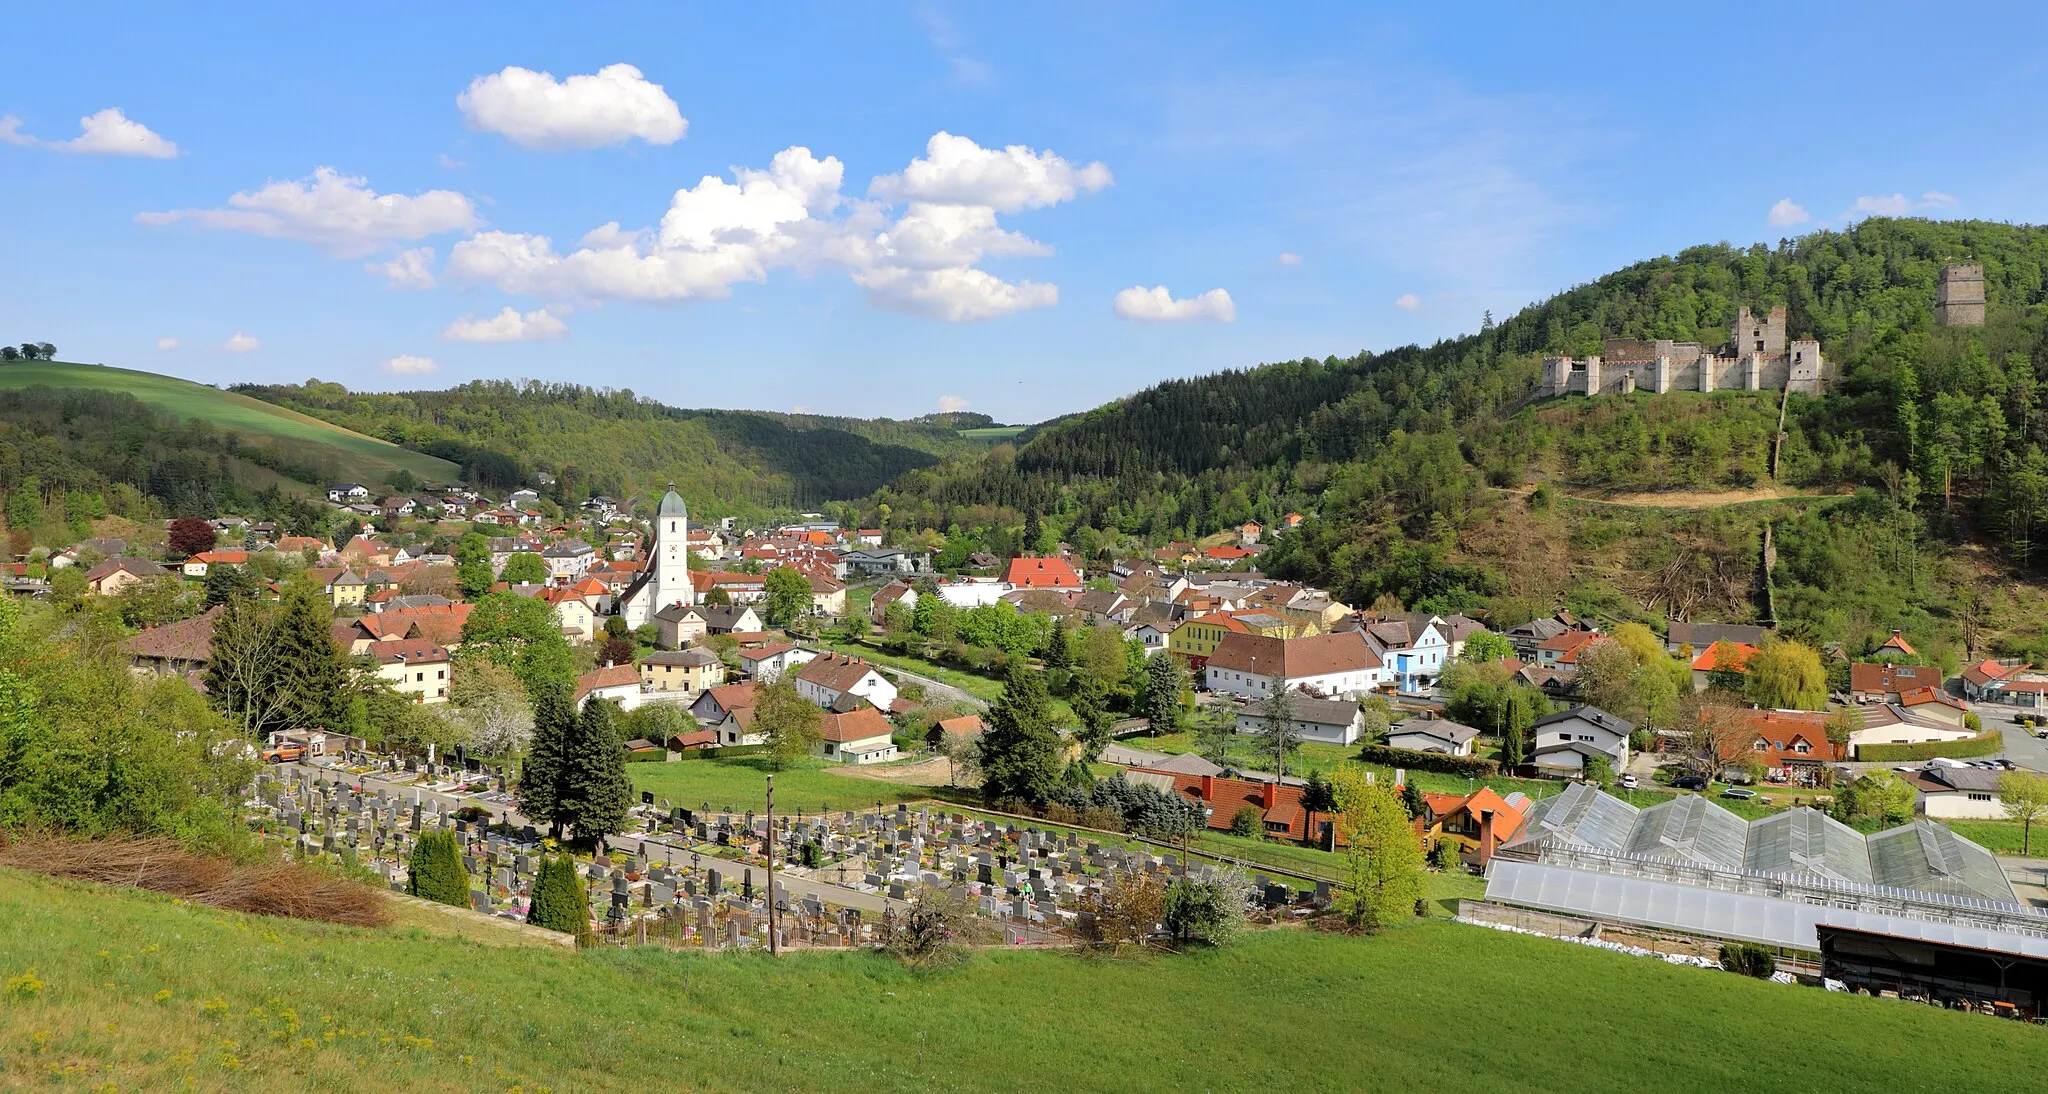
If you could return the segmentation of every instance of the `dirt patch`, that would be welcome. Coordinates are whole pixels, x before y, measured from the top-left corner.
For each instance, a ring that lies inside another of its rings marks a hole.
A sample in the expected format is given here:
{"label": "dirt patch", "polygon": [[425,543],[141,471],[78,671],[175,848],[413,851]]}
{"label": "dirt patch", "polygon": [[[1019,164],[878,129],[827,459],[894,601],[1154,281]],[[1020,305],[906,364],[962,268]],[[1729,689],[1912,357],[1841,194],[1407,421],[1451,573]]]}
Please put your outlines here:
{"label": "dirt patch", "polygon": [[[949,762],[942,757],[934,757],[912,763],[878,766],[851,766],[838,773],[852,776],[903,785],[943,787],[949,783]],[[962,781],[961,786],[979,785],[972,781]]]}

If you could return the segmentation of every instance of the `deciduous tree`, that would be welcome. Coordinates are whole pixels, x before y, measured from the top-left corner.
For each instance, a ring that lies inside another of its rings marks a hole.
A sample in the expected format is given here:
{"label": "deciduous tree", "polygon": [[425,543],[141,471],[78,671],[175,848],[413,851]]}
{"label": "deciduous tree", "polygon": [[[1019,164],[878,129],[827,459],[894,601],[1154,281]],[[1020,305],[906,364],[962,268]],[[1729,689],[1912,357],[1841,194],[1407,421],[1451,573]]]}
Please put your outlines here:
{"label": "deciduous tree", "polygon": [[2001,807],[2008,818],[2023,824],[2023,856],[2030,855],[2031,823],[2048,814],[2048,776],[2026,771],[2007,771],[2000,776],[1999,793]]}
{"label": "deciduous tree", "polygon": [[1398,795],[1387,787],[1368,782],[1361,770],[1339,770],[1334,782],[1339,811],[1338,830],[1346,844],[1344,870],[1347,887],[1337,893],[1336,906],[1352,929],[1373,932],[1394,921],[1413,914],[1425,891],[1425,862],[1421,846]]}
{"label": "deciduous tree", "polygon": [[773,627],[788,627],[810,613],[814,603],[809,582],[803,573],[793,567],[783,566],[769,571],[764,580],[767,622]]}
{"label": "deciduous tree", "polygon": [[1825,708],[1828,692],[1827,675],[1817,650],[1794,641],[1782,639],[1764,644],[1750,661],[1746,692],[1751,701],[1765,709],[1820,710]]}
{"label": "deciduous tree", "polygon": [[769,759],[778,770],[788,767],[815,752],[821,739],[824,711],[798,692],[795,672],[783,672],[757,693],[754,710],[755,730],[766,735]]}

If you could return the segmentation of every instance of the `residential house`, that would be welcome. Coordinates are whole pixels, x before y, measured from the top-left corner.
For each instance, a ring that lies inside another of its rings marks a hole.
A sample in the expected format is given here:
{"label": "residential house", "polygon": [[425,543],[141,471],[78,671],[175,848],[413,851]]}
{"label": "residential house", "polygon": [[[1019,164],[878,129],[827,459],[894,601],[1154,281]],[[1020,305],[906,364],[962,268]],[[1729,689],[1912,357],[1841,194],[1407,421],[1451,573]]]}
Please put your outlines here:
{"label": "residential house", "polygon": [[317,537],[309,536],[284,536],[277,539],[273,548],[281,554],[302,555],[310,549],[317,556],[325,554],[332,549],[327,542]]}
{"label": "residential house", "polygon": [[650,692],[684,691],[697,692],[723,684],[726,677],[726,667],[718,656],[705,649],[688,649],[676,651],[656,651],[638,660],[642,688]]}
{"label": "residential house", "polygon": [[117,595],[152,578],[169,576],[170,571],[150,560],[128,557],[107,558],[86,572],[86,587],[91,594],[106,596]]}
{"label": "residential house", "polygon": [[721,745],[727,746],[764,744],[766,735],[756,732],[753,725],[753,712],[758,689],[753,681],[746,682],[713,687],[700,694],[690,707],[690,712],[700,725],[715,730]]}
{"label": "residential house", "polygon": [[412,516],[418,508],[413,499],[401,496],[391,496],[383,499],[380,505],[383,516],[389,519],[400,519]]}
{"label": "residential house", "polygon": [[[1356,702],[1295,696],[1292,700],[1294,712],[1287,721],[1294,739],[1304,742],[1349,746],[1357,742],[1363,727],[1362,711]],[[1272,723],[1271,700],[1248,703],[1235,714],[1235,729],[1239,735],[1267,735]]]}
{"label": "residential house", "polygon": [[981,717],[975,714],[966,714],[936,721],[927,734],[927,746],[936,749],[946,738],[970,740],[977,738],[985,732],[986,727]]}
{"label": "residential house", "polygon": [[1921,720],[1935,723],[1957,730],[1965,729],[1970,713],[1967,704],[1949,695],[1939,687],[1919,687],[1901,693],[1895,703],[1909,714]]}
{"label": "residential house", "polygon": [[1247,547],[1258,542],[1264,530],[1262,525],[1257,520],[1248,520],[1239,526],[1237,530],[1240,544]]}
{"label": "residential house", "polygon": [[1207,829],[1230,832],[1238,814],[1249,809],[1256,820],[1256,827],[1269,837],[1299,842],[1335,840],[1333,815],[1308,812],[1303,806],[1303,787],[1279,783],[1228,778],[1217,775],[1197,775],[1150,768],[1135,768],[1125,774],[1128,779],[1158,787],[1197,805],[1203,812]]}
{"label": "residential house", "polygon": [[1604,759],[1613,771],[1619,772],[1626,767],[1630,753],[1629,738],[1636,725],[1590,705],[1581,705],[1538,720],[1531,725],[1531,764],[1541,772],[1568,777],[1583,776],[1589,761]]}
{"label": "residential house", "polygon": [[829,760],[851,764],[864,764],[889,761],[897,758],[899,754],[892,737],[893,729],[883,714],[872,706],[864,706],[845,712],[828,711],[824,714],[817,754]]}
{"label": "residential house", "polygon": [[603,699],[632,706],[640,696],[641,676],[634,664],[604,666],[577,676],[573,701],[579,709],[591,699]]}
{"label": "residential house", "polygon": [[1056,557],[1019,556],[1011,559],[1004,580],[1015,589],[1050,589],[1066,591],[1080,591],[1083,586],[1082,578],[1066,560]]}
{"label": "residential house", "polygon": [[205,670],[210,660],[212,636],[223,608],[216,606],[197,616],[145,629],[126,640],[132,669],[140,673],[181,676]]}
{"label": "residential house", "polygon": [[1704,651],[1717,642],[1724,641],[1753,648],[1761,646],[1769,631],[1761,626],[1741,624],[1699,623],[1672,621],[1668,627],[1666,649],[1669,654],[1691,658]]}
{"label": "residential house", "polygon": [[1538,664],[1537,646],[1543,642],[1557,637],[1569,631],[1581,629],[1567,620],[1556,617],[1534,619],[1508,628],[1502,633],[1508,639],[1518,658],[1526,664]]}
{"label": "residential house", "polygon": [[1692,660],[1691,667],[1693,687],[1696,692],[1705,691],[1711,684],[1714,673],[1727,673],[1746,674],[1751,662],[1758,652],[1756,647],[1723,640],[1710,645]]}
{"label": "residential house", "polygon": [[786,643],[772,642],[739,651],[740,670],[763,685],[774,682],[784,671],[801,666],[820,656],[817,652],[797,647]]}
{"label": "residential house", "polygon": [[831,709],[845,709],[850,698],[858,698],[884,710],[891,709],[899,690],[869,663],[859,658],[840,654],[828,654],[811,658],[797,671],[796,684],[798,692],[817,705]]}
{"label": "residential house", "polygon": [[1905,773],[1904,777],[1917,791],[1916,810],[1930,818],[1957,819],[2005,819],[2001,789],[2002,769],[1965,764],[1955,761],[1931,761],[1924,767]]}
{"label": "residential house", "polygon": [[[1575,666],[1579,651],[1601,637],[1596,631],[1569,629],[1536,642],[1532,646],[1533,655],[1525,656],[1518,654],[1525,663],[1532,663],[1542,668],[1557,668],[1561,666]],[[1511,645],[1515,640],[1510,636]]]}
{"label": "residential house", "polygon": [[930,570],[929,555],[876,547],[858,549],[845,552],[839,556],[849,575],[862,577],[922,573]]}
{"label": "residential house", "polygon": [[538,492],[529,488],[523,488],[512,491],[506,498],[506,508],[523,509],[531,506],[539,502],[540,496]]}
{"label": "residential house", "polygon": [[1475,755],[1479,729],[1443,718],[1409,718],[1392,727],[1388,740],[1390,747],[1454,756],[1467,757]]}
{"label": "residential house", "polygon": [[336,609],[348,608],[361,609],[368,591],[368,582],[350,566],[335,567],[311,567],[306,570],[307,575],[319,586],[329,599],[331,606]]}
{"label": "residential house", "polygon": [[1880,662],[1876,663],[1855,663],[1851,665],[1850,682],[1851,698],[1858,703],[1898,701],[1905,693],[1922,689],[1942,690],[1942,674],[1938,668]]}
{"label": "residential house", "polygon": [[1873,659],[1881,661],[1894,660],[1918,660],[1918,654],[1912,645],[1904,639],[1901,631],[1894,629],[1887,640],[1872,652]]}
{"label": "residential house", "polygon": [[[664,647],[677,648],[693,643],[709,633],[708,624],[705,614],[707,610],[691,605],[676,604],[666,607],[655,613],[654,619],[659,643]],[[708,609],[713,610],[732,610],[728,609]]]}
{"label": "residential house", "polygon": [[765,601],[765,579],[763,575],[732,571],[690,571],[688,575],[697,601],[701,603],[715,590],[723,590],[730,601],[736,605]]}
{"label": "residential house", "polygon": [[883,624],[888,606],[899,601],[904,605],[905,610],[915,610],[918,594],[910,583],[898,580],[889,582],[876,591],[870,602],[870,621],[878,626]]}
{"label": "residential house", "polygon": [[1238,563],[1251,556],[1254,552],[1242,547],[1226,545],[1206,547],[1201,552],[1202,561],[1228,566]]}
{"label": "residential house", "polygon": [[956,580],[939,582],[936,586],[936,591],[941,600],[957,608],[968,609],[996,602],[1014,590],[1007,582],[992,578],[980,577],[964,577]]}
{"label": "residential house", "polygon": [[2048,674],[2033,668],[2023,660],[1985,660],[1964,669],[1960,676],[1964,696],[1971,701],[1997,703],[2037,709],[2044,705],[2043,695],[2048,695]]}
{"label": "residential house", "polygon": [[[1744,710],[1737,715],[1738,731],[1745,737],[1749,758],[1765,767],[1769,780],[1804,786],[1818,785],[1821,770],[1848,758],[1847,746],[1831,741],[1826,734],[1829,714],[1822,712],[1779,710]],[[1729,748],[1723,755],[1734,753]]]}
{"label": "residential house", "polygon": [[334,483],[327,487],[326,495],[330,502],[344,504],[366,501],[371,493],[367,486],[357,483]]}
{"label": "residential house", "polygon": [[249,552],[242,550],[226,550],[216,549],[195,554],[186,559],[181,568],[185,577],[204,578],[212,565],[226,565],[237,566],[246,565],[249,559]]}
{"label": "residential house", "polygon": [[588,572],[597,559],[596,551],[588,544],[579,540],[567,540],[550,545],[540,552],[542,559],[546,563],[551,581],[572,582]]}
{"label": "residential house", "polygon": [[447,702],[452,670],[452,658],[446,648],[427,640],[404,639],[373,644],[370,654],[377,662],[376,677],[390,684],[393,690],[419,704],[438,704]]}
{"label": "residential house", "polygon": [[806,572],[805,576],[811,588],[812,610],[818,615],[836,617],[845,614],[847,595],[845,584],[829,576]]}
{"label": "residential house", "polygon": [[1451,627],[1439,615],[1417,614],[1364,624],[1363,632],[1386,668],[1389,678],[1401,693],[1422,693],[1431,689],[1454,658],[1451,640]]}
{"label": "residential house", "polygon": [[1425,843],[1432,849],[1447,841],[1457,847],[1460,860],[1483,867],[1491,858],[1495,849],[1518,832],[1528,809],[1533,803],[1521,792],[1512,792],[1504,796],[1487,787],[1480,787],[1465,795],[1425,793],[1423,819]]}
{"label": "residential house", "polygon": [[1295,639],[1280,639],[1234,632],[1224,637],[1204,665],[1204,680],[1211,690],[1262,699],[1281,689],[1296,690],[1318,697],[1353,698],[1372,692],[1382,681],[1384,667],[1361,633],[1353,631]]}
{"label": "residential house", "polygon": [[1168,634],[1166,647],[1168,652],[1188,660],[1190,671],[1198,675],[1205,671],[1208,660],[1227,637],[1233,634],[1251,635],[1251,628],[1228,613],[1216,612],[1184,620]]}
{"label": "residential house", "polygon": [[883,533],[881,529],[860,529],[856,531],[855,540],[860,546],[872,548],[882,547]]}
{"label": "residential house", "polygon": [[707,633],[720,634],[754,632],[764,629],[764,625],[760,617],[751,607],[742,604],[699,608]]}
{"label": "residential house", "polygon": [[1850,734],[1849,745],[1852,750],[1871,744],[1913,744],[1960,741],[1975,736],[1975,732],[1956,722],[1936,721],[1925,717],[1925,711],[1933,708],[1924,703],[1912,712],[1899,703],[1868,703],[1855,708],[1861,724]]}

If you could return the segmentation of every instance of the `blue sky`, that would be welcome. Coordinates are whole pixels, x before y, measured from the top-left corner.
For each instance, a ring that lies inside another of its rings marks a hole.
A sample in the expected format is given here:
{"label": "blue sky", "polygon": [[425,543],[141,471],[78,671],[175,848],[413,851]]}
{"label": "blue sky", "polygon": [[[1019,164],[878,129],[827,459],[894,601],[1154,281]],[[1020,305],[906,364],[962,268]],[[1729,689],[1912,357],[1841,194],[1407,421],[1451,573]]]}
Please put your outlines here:
{"label": "blue sky", "polygon": [[207,382],[333,380],[361,390],[437,387],[481,377],[540,378],[628,388],[673,404],[909,416],[947,406],[1025,422],[1087,407],[1169,377],[1441,338],[1632,261],[1700,242],[1772,240],[1875,212],[2048,221],[2048,20],[2038,5],[1733,5],[1714,12],[1649,5],[1107,5],[639,6],[369,5],[346,9],[46,5],[9,13],[10,77],[0,92],[0,338],[55,342],[62,358],[174,373]]}

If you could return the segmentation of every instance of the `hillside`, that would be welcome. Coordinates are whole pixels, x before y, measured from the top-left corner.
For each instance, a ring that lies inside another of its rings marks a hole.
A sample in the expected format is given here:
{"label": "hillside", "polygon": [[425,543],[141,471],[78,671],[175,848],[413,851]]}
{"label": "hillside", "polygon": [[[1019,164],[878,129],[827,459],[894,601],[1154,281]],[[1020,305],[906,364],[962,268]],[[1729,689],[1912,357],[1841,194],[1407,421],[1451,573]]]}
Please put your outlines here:
{"label": "hillside", "polygon": [[447,461],[349,430],[311,416],[243,395],[164,375],[102,366],[57,362],[12,362],[0,367],[0,390],[16,390],[38,385],[61,389],[123,392],[178,419],[198,419],[250,443],[275,445],[308,467],[320,470],[309,479],[349,480],[375,484],[387,482],[392,471],[402,469],[422,480],[448,481],[458,469]]}
{"label": "hillside", "polygon": [[[0,1086],[235,1089],[859,1090],[1254,1089],[1350,1090],[1360,1087],[1508,1091],[1573,1089],[1814,1090],[2022,1089],[2037,1054],[2037,1029],[1924,1007],[1790,987],[1436,921],[1363,940],[1282,930],[1256,935],[1229,949],[1170,958],[1086,959],[1062,952],[986,951],[955,967],[920,973],[867,953],[798,953],[781,959],[616,949],[494,948],[410,926],[378,931],[253,918],[151,896],[0,871],[0,981],[31,973],[42,989],[0,999]],[[1560,1051],[1554,1036],[1559,1014],[1604,1051]],[[1923,1067],[1930,1044],[1943,1046],[1939,1075]],[[1758,1054],[1753,1047],[1787,1043],[1800,1051]],[[1100,1028],[1103,1014],[1119,1017],[1113,1037]]]}
{"label": "hillside", "polygon": [[[874,496],[905,526],[960,530],[964,545],[1009,540],[1036,515],[1043,546],[1060,537],[1088,549],[1119,538],[1187,540],[1298,510],[1309,519],[1261,562],[1269,571],[1323,583],[1360,605],[1388,595],[1411,605],[1494,613],[1497,622],[1567,604],[1600,618],[1751,618],[1770,611],[1762,562],[1762,527],[1790,533],[1769,576],[1779,620],[1854,647],[1897,626],[1951,656],[1989,645],[2015,649],[2048,643],[2032,605],[2040,560],[2034,528],[2048,518],[2048,424],[2036,410],[2048,362],[2048,228],[1982,222],[1873,219],[1770,246],[1709,245],[1638,263],[1453,340],[1321,361],[1305,360],[1164,383],[1042,430],[1021,447],[917,470]],[[1774,391],[1530,399],[1544,355],[1599,353],[1603,337],[1721,342],[1737,307],[1787,307],[1791,337],[1819,339],[1834,375],[1825,398],[1792,397],[1775,480],[1771,460],[1780,400]],[[1746,491],[1769,486],[1806,500],[1728,510],[1647,512],[1568,501],[1617,493]],[[1983,263],[1992,307],[1982,329],[1937,328],[1932,321],[1937,270],[1958,259]],[[1980,618],[2002,605],[2006,626]]]}
{"label": "hillside", "polygon": [[420,451],[444,456],[463,465],[473,481],[509,486],[537,470],[560,478],[558,494],[574,503],[596,492],[624,498],[643,495],[673,481],[697,511],[707,515],[766,515],[861,498],[907,471],[987,447],[947,423],[673,408],[625,391],[604,391],[575,385],[476,381],[446,390],[383,394],[351,392],[338,384],[244,385],[237,392]]}

